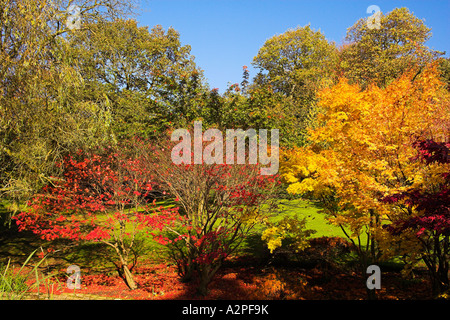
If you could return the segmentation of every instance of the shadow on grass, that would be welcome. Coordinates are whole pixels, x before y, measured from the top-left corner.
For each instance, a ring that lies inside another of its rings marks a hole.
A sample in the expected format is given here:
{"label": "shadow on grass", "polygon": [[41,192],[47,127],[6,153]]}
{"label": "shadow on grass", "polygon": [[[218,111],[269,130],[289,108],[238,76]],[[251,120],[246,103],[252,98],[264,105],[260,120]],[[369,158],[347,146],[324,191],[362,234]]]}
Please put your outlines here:
{"label": "shadow on grass", "polygon": [[243,258],[241,259],[235,259],[230,261],[226,261],[226,266],[233,266],[248,265],[250,260],[256,265],[266,267],[280,266],[281,267],[297,267],[309,269],[317,266],[321,262],[314,257],[310,260],[309,253],[303,252],[295,252],[290,246],[295,242],[293,238],[287,237],[282,241],[282,246],[276,249],[271,253],[267,246],[267,243],[261,239],[261,233],[254,233],[250,235],[242,242],[240,248],[235,254]]}
{"label": "shadow on grass", "polygon": [[[108,274],[116,272],[117,268],[116,264],[118,259],[114,249],[103,243],[94,243],[90,242],[82,243],[77,243],[64,239],[57,239],[50,241],[43,240],[37,235],[30,231],[19,231],[17,226],[14,221],[9,219],[12,213],[5,205],[5,202],[0,202],[0,265],[7,264],[9,259],[12,265],[22,265],[33,251],[37,250],[36,254],[31,258],[29,263],[32,265],[40,260],[39,253],[46,253],[46,261],[40,266],[48,271],[65,270],[72,264],[79,266],[83,272],[87,272],[91,271]],[[141,239],[137,239],[134,248],[133,255],[141,256],[145,259],[154,248],[145,249],[145,241]]]}
{"label": "shadow on grass", "polygon": [[[94,269],[107,270],[114,269],[114,265],[107,257],[112,255],[106,245],[99,243],[89,243],[77,245],[67,240],[59,239],[61,240],[46,241],[30,231],[19,231],[14,221],[10,227],[0,224],[0,264],[7,264],[9,259],[12,265],[22,265],[33,251],[37,250],[35,254],[29,261],[31,266],[40,260],[39,253],[44,252],[46,255],[46,261],[40,265],[40,269],[45,269],[49,272],[56,270],[60,271],[74,264],[78,265],[81,269]],[[56,249],[54,252],[48,253],[47,249],[52,248]]]}
{"label": "shadow on grass", "polygon": [[10,258],[12,264],[22,264],[32,252],[42,246],[45,246],[46,242],[31,232],[19,232],[16,225],[12,222],[11,227],[6,226],[2,223],[0,226],[0,263],[7,263]]}
{"label": "shadow on grass", "polygon": [[267,246],[266,242],[261,239],[261,233],[253,233],[247,236],[243,241],[238,249],[238,253],[244,255],[249,256],[257,260],[266,261],[271,258],[271,254]]}

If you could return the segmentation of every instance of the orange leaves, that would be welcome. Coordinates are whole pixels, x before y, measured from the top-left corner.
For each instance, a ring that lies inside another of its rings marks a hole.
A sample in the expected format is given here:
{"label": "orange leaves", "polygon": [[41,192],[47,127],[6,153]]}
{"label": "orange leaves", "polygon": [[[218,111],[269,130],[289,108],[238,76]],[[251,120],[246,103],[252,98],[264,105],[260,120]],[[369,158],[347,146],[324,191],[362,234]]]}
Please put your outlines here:
{"label": "orange leaves", "polygon": [[434,133],[437,129],[436,111],[443,117],[442,105],[439,105],[448,94],[440,91],[439,76],[434,68],[430,67],[424,71],[422,75],[414,79],[414,73],[407,73],[395,81],[385,89],[381,89],[373,85],[362,91],[357,85],[349,85],[344,78],[335,86],[318,92],[319,104],[323,111],[319,116],[319,120],[323,121],[324,125],[317,129],[310,131],[312,142],[330,142],[335,150],[339,147],[339,151],[373,154],[377,155],[377,151],[386,152],[391,152],[410,143],[410,137]]}
{"label": "orange leaves", "polygon": [[286,289],[286,283],[275,273],[270,273],[267,277],[262,279],[263,280],[258,281],[258,288],[255,293],[255,296],[261,299],[282,299],[285,297]]}
{"label": "orange leaves", "polygon": [[341,79],[335,86],[321,90],[318,94],[321,113],[318,116],[320,127],[309,129],[311,145],[306,148],[301,148],[285,152],[285,161],[283,165],[283,176],[289,184],[288,191],[295,194],[311,195],[322,200],[326,212],[332,216],[335,223],[345,226],[353,233],[349,236],[356,236],[366,228],[371,235],[383,233],[377,232],[384,220],[391,218],[397,214],[390,205],[379,200],[384,196],[402,192],[413,183],[423,183],[423,164],[411,160],[417,153],[413,146],[415,140],[429,137],[448,138],[450,118],[450,96],[448,91],[444,90],[435,66],[431,65],[418,74],[414,71],[408,72],[394,81],[384,89],[372,84],[363,90],[357,85],[350,85],[346,79]]}
{"label": "orange leaves", "polygon": [[[173,300],[174,299],[203,299],[212,300],[216,299],[247,300],[251,299],[260,300],[269,300],[288,299],[301,300],[305,299],[314,300],[334,299],[343,300],[366,299],[366,289],[363,279],[351,271],[344,271],[330,267],[325,270],[314,268],[293,268],[273,267],[263,268],[252,266],[252,260],[247,258],[240,258],[242,267],[232,266],[220,271],[218,276],[212,281],[208,295],[204,297],[197,296],[195,292],[198,279],[194,278],[190,283],[182,283],[179,279],[175,266],[171,264],[156,264],[146,261],[133,269],[135,280],[138,285],[137,290],[130,290],[117,274],[110,275],[91,272],[82,268],[81,290],[75,291],[85,299],[92,295],[96,295],[104,298]],[[427,287],[428,282],[419,276],[412,281],[400,278],[398,274],[385,271],[383,275],[382,289],[379,291],[380,299],[386,300],[395,299],[430,299],[430,291]],[[64,268],[56,286],[50,289],[54,299],[59,299],[61,294],[68,293],[73,294],[74,291],[65,287],[67,276]],[[49,288],[42,286],[39,292],[46,293]],[[331,241],[328,245],[334,245]],[[32,277],[31,282],[36,280]]]}

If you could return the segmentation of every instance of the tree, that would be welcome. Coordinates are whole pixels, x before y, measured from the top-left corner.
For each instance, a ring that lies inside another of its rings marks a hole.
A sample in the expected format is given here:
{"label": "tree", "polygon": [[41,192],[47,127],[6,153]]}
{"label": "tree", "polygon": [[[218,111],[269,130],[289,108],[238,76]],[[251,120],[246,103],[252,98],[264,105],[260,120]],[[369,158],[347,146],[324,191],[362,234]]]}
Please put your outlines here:
{"label": "tree", "polygon": [[319,93],[321,112],[318,117],[319,127],[310,131],[311,147],[287,151],[283,175],[290,185],[288,191],[294,194],[308,194],[321,200],[324,206],[324,210],[332,222],[340,226],[353,244],[358,254],[361,270],[364,275],[367,265],[377,262],[392,244],[383,240],[387,236],[381,225],[393,220],[398,212],[380,200],[384,197],[403,192],[424,178],[420,163],[409,161],[415,154],[413,139],[433,137],[437,142],[447,138],[449,133],[449,94],[440,80],[436,65],[424,69],[418,76],[416,71],[410,71],[383,89],[373,85],[362,91],[357,84],[350,85],[346,79],[341,79],[338,84]]}
{"label": "tree", "polygon": [[[298,138],[294,143],[301,143],[310,114],[314,111],[317,90],[327,84],[332,82],[334,77],[333,66],[336,61],[337,51],[334,43],[328,42],[321,31],[315,31],[308,25],[304,27],[289,30],[282,34],[268,39],[260,49],[252,64],[260,70],[254,80],[250,94],[250,104],[257,108],[272,108],[276,106],[279,111],[275,114],[270,114],[270,109],[265,112],[275,117],[280,114],[283,120],[277,119],[282,123],[286,121],[292,122],[291,127],[297,128],[297,133],[286,132],[285,136],[291,139]],[[273,95],[276,103],[266,106],[267,95]],[[262,104],[260,98],[264,99]]]}
{"label": "tree", "polygon": [[314,98],[314,94],[316,87],[322,78],[331,75],[331,67],[334,61],[336,53],[336,49],[333,43],[329,43],[320,31],[315,31],[308,25],[301,28],[292,29],[268,39],[260,49],[252,64],[261,70],[255,80],[256,83],[266,83],[271,85],[276,92],[282,92],[285,96],[294,98],[296,102],[308,103]]}
{"label": "tree", "polygon": [[76,243],[80,243],[88,241],[100,242],[113,248],[119,259],[119,272],[130,289],[137,288],[131,272],[130,262],[136,239],[139,234],[157,229],[161,230],[164,224],[170,225],[175,218],[176,209],[156,208],[155,202],[149,204],[149,195],[155,185],[148,170],[143,164],[142,160],[134,149],[121,145],[121,148],[109,148],[102,151],[86,153],[80,150],[77,154],[66,156],[63,163],[64,173],[64,178],[44,187],[40,193],[36,194],[28,204],[28,209],[14,217],[20,231],[29,230],[46,240],[63,239],[68,239]]}
{"label": "tree", "polygon": [[138,27],[136,20],[117,19],[113,21],[98,21],[92,24],[84,31],[71,34],[69,38],[71,53],[79,62],[78,68],[86,84],[85,98],[89,100],[107,99],[112,115],[112,127],[118,139],[132,138],[137,135],[143,137],[153,137],[167,129],[175,120],[181,125],[186,124],[198,117],[206,88],[201,70],[195,65],[194,58],[190,53],[190,46],[181,44],[179,33],[172,28],[165,30],[160,26],[155,26],[150,30],[146,27]]}
{"label": "tree", "polygon": [[339,56],[341,70],[344,76],[354,83],[366,87],[373,82],[382,87],[386,86],[405,71],[414,67],[422,68],[444,53],[429,49],[425,44],[431,36],[431,29],[426,26],[423,21],[418,18],[406,8],[397,8],[386,14],[380,14],[380,28],[371,28],[368,24],[366,19],[361,19],[348,29],[346,38],[347,44],[342,47]]}
{"label": "tree", "polygon": [[154,168],[160,187],[172,196],[180,207],[180,220],[175,227],[166,226],[167,236],[161,238],[162,243],[169,243],[172,257],[177,265],[182,281],[190,281],[196,273],[199,279],[198,294],[206,295],[208,286],[226,258],[235,251],[257,223],[262,221],[265,216],[270,212],[274,189],[277,185],[275,176],[264,176],[259,173],[260,166],[248,164],[176,164],[172,162],[170,144],[155,150],[149,150],[146,155],[146,166]]}
{"label": "tree", "polygon": [[447,84],[447,90],[449,90],[450,92],[450,58],[440,58],[439,61],[439,70],[441,71],[442,77],[442,81]]}
{"label": "tree", "polygon": [[427,266],[432,284],[432,291],[435,296],[445,293],[450,287],[448,275],[449,271],[450,249],[450,165],[450,143],[443,142],[439,143],[432,140],[425,140],[414,143],[415,147],[420,151],[413,161],[420,161],[425,164],[424,168],[426,180],[400,193],[391,195],[382,200],[388,203],[396,203],[401,210],[401,214],[397,215],[392,223],[384,226],[392,235],[401,235],[405,233],[412,233],[420,243],[422,249],[420,253],[412,252],[411,260],[423,260]]}
{"label": "tree", "polygon": [[[68,152],[83,146],[92,146],[109,140],[110,134],[109,127],[110,115],[103,99],[92,101],[77,98],[84,85],[73,60],[68,55],[67,35],[84,29],[87,23],[102,19],[110,19],[119,15],[124,16],[130,12],[130,1],[89,0],[85,1],[32,1],[1,0],[0,5],[0,164],[0,195],[19,202],[28,197],[41,187],[49,182],[49,177],[60,173],[55,165]],[[70,17],[69,5],[77,5],[80,10],[80,30],[72,29],[67,23]]]}

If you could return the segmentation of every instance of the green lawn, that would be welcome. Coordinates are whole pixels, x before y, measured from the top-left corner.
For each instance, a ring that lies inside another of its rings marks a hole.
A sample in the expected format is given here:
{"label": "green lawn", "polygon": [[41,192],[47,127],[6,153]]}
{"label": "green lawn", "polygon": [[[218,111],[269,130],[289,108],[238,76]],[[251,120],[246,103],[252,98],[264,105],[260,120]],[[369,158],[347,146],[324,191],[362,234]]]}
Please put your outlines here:
{"label": "green lawn", "polygon": [[274,221],[280,220],[286,215],[297,215],[302,218],[306,218],[306,228],[309,229],[316,230],[316,233],[311,236],[314,237],[320,237],[324,236],[331,237],[337,236],[345,238],[345,235],[339,227],[331,224],[327,221],[325,215],[319,212],[320,209],[312,202],[304,200],[297,199],[293,200],[280,200],[280,207],[281,213],[276,216],[271,220]]}
{"label": "green lawn", "polygon": [[[279,212],[273,215],[270,220],[273,222],[280,220],[285,216],[297,215],[307,220],[306,228],[317,231],[311,237],[320,237],[324,236],[331,237],[337,236],[345,238],[344,234],[340,228],[327,222],[324,214],[319,212],[320,209],[312,202],[298,199],[292,200],[280,199]],[[104,250],[108,250],[108,248],[101,249],[98,244],[90,244],[84,245],[67,257],[71,260],[81,260],[93,267],[101,265],[111,267],[110,262],[103,260],[99,255],[104,255]],[[261,235],[264,230],[264,226],[257,225],[250,236],[244,240],[239,248],[238,252],[252,255],[257,257],[266,256],[268,252],[266,245],[261,239]],[[139,243],[141,254],[141,259],[150,261],[155,260],[164,259],[166,255],[164,247],[156,243],[150,238],[141,235]],[[174,201],[165,200],[167,201],[156,202],[157,206],[170,207],[174,206]],[[90,253],[91,249],[96,257],[96,259],[89,259]],[[99,217],[100,221],[105,218]],[[94,260],[98,261],[95,264]]]}
{"label": "green lawn", "polygon": [[[78,265],[85,270],[89,269],[97,272],[108,273],[116,273],[113,261],[117,261],[116,255],[110,247],[100,243],[85,243],[68,250],[58,251],[48,256],[46,264],[57,266],[74,264]],[[341,237],[347,239],[342,230],[337,226],[330,224],[317,205],[311,201],[296,199],[292,200],[282,199],[279,203],[279,211],[271,217],[272,223],[280,220],[285,216],[291,216],[295,215],[306,219],[306,228],[317,231],[311,237]],[[42,246],[44,250],[51,246],[59,247],[59,243],[64,245],[64,241],[57,241],[53,243],[40,239],[29,232],[17,233],[3,226],[3,231],[0,240],[1,245],[0,256],[0,265],[7,262],[8,258],[12,258],[17,263],[24,259],[34,250]],[[247,255],[264,260],[271,257],[270,253],[265,242],[260,239],[265,227],[258,224],[253,231],[241,244],[235,255]],[[168,255],[166,248],[152,240],[152,238],[141,234],[134,248],[139,252],[139,262],[149,261],[159,263],[167,261]],[[8,214],[9,203],[3,201],[0,205],[0,213],[3,218]],[[167,200],[158,202],[156,206],[171,207],[177,204],[172,201]],[[106,219],[106,215],[98,217],[100,221]]]}
{"label": "green lawn", "polygon": [[[310,201],[298,199],[291,200],[283,199],[279,201],[279,210],[270,217],[269,221],[274,223],[282,219],[286,216],[292,216],[297,215],[300,219],[305,217],[306,223],[306,228],[317,231],[311,236],[312,238],[325,236],[328,237],[336,237],[336,236],[345,238],[345,235],[339,227],[328,223],[325,214],[321,213],[319,207]],[[270,256],[269,251],[265,242],[261,240],[261,235],[265,227],[261,225],[256,225],[252,234],[247,237],[242,243],[238,251],[241,253],[261,258],[266,258]]]}
{"label": "green lawn", "polygon": [[[326,219],[324,214],[319,212],[320,209],[312,202],[298,199],[292,200],[284,199],[280,200],[279,211],[270,218],[274,222],[281,219],[285,216],[297,215],[307,220],[306,228],[317,231],[311,237],[319,237],[326,236],[330,237],[337,236],[345,238],[345,235],[339,227],[329,224]],[[115,254],[106,246],[99,243],[86,243],[79,246],[74,250],[53,255],[57,260],[62,259],[67,261],[67,263],[73,263],[96,269],[107,269],[111,270],[113,266],[111,259],[115,260]],[[164,247],[158,244],[150,238],[143,235],[139,237],[136,248],[140,254],[140,260],[157,261],[161,262],[166,256],[166,252]],[[244,240],[237,252],[249,254],[255,256],[266,256],[268,251],[266,245],[260,238],[265,226],[259,225],[254,228],[254,233]],[[43,245],[44,248],[51,244],[44,241],[39,241],[33,237],[29,239],[30,251],[33,244],[36,246]],[[157,206],[171,207],[177,204],[172,201],[165,200],[165,201],[156,202]],[[106,215],[98,216],[100,221],[106,219]],[[14,244],[10,243],[8,248],[12,249]],[[2,211],[2,216],[6,213],[5,207]]]}

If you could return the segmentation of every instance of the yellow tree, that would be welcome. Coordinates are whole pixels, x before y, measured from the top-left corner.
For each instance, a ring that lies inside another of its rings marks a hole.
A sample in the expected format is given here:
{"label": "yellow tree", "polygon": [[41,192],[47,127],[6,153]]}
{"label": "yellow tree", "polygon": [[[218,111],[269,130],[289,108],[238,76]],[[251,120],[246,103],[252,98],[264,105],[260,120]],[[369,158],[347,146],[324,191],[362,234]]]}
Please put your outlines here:
{"label": "yellow tree", "polygon": [[[382,253],[392,253],[389,241],[384,241],[388,235],[381,226],[401,214],[401,208],[381,201],[384,197],[402,192],[413,186],[426,187],[423,182],[430,177],[430,171],[419,162],[410,160],[418,153],[413,146],[414,141],[431,137],[436,141],[441,141],[449,137],[450,110],[449,105],[449,93],[439,79],[439,73],[433,64],[419,73],[414,71],[408,72],[383,89],[373,85],[362,91],[358,85],[350,85],[346,79],[341,79],[335,86],[319,91],[319,106],[321,110],[318,117],[319,127],[310,130],[310,145],[304,148],[294,149],[286,153],[284,158],[283,175],[289,184],[288,191],[294,194],[310,195],[322,202],[331,222],[340,226],[355,247],[363,274],[369,264],[378,262]],[[413,241],[414,248],[420,250],[418,243]],[[446,168],[436,166],[435,171],[441,171]],[[387,244],[386,250],[382,249],[381,244]]]}

